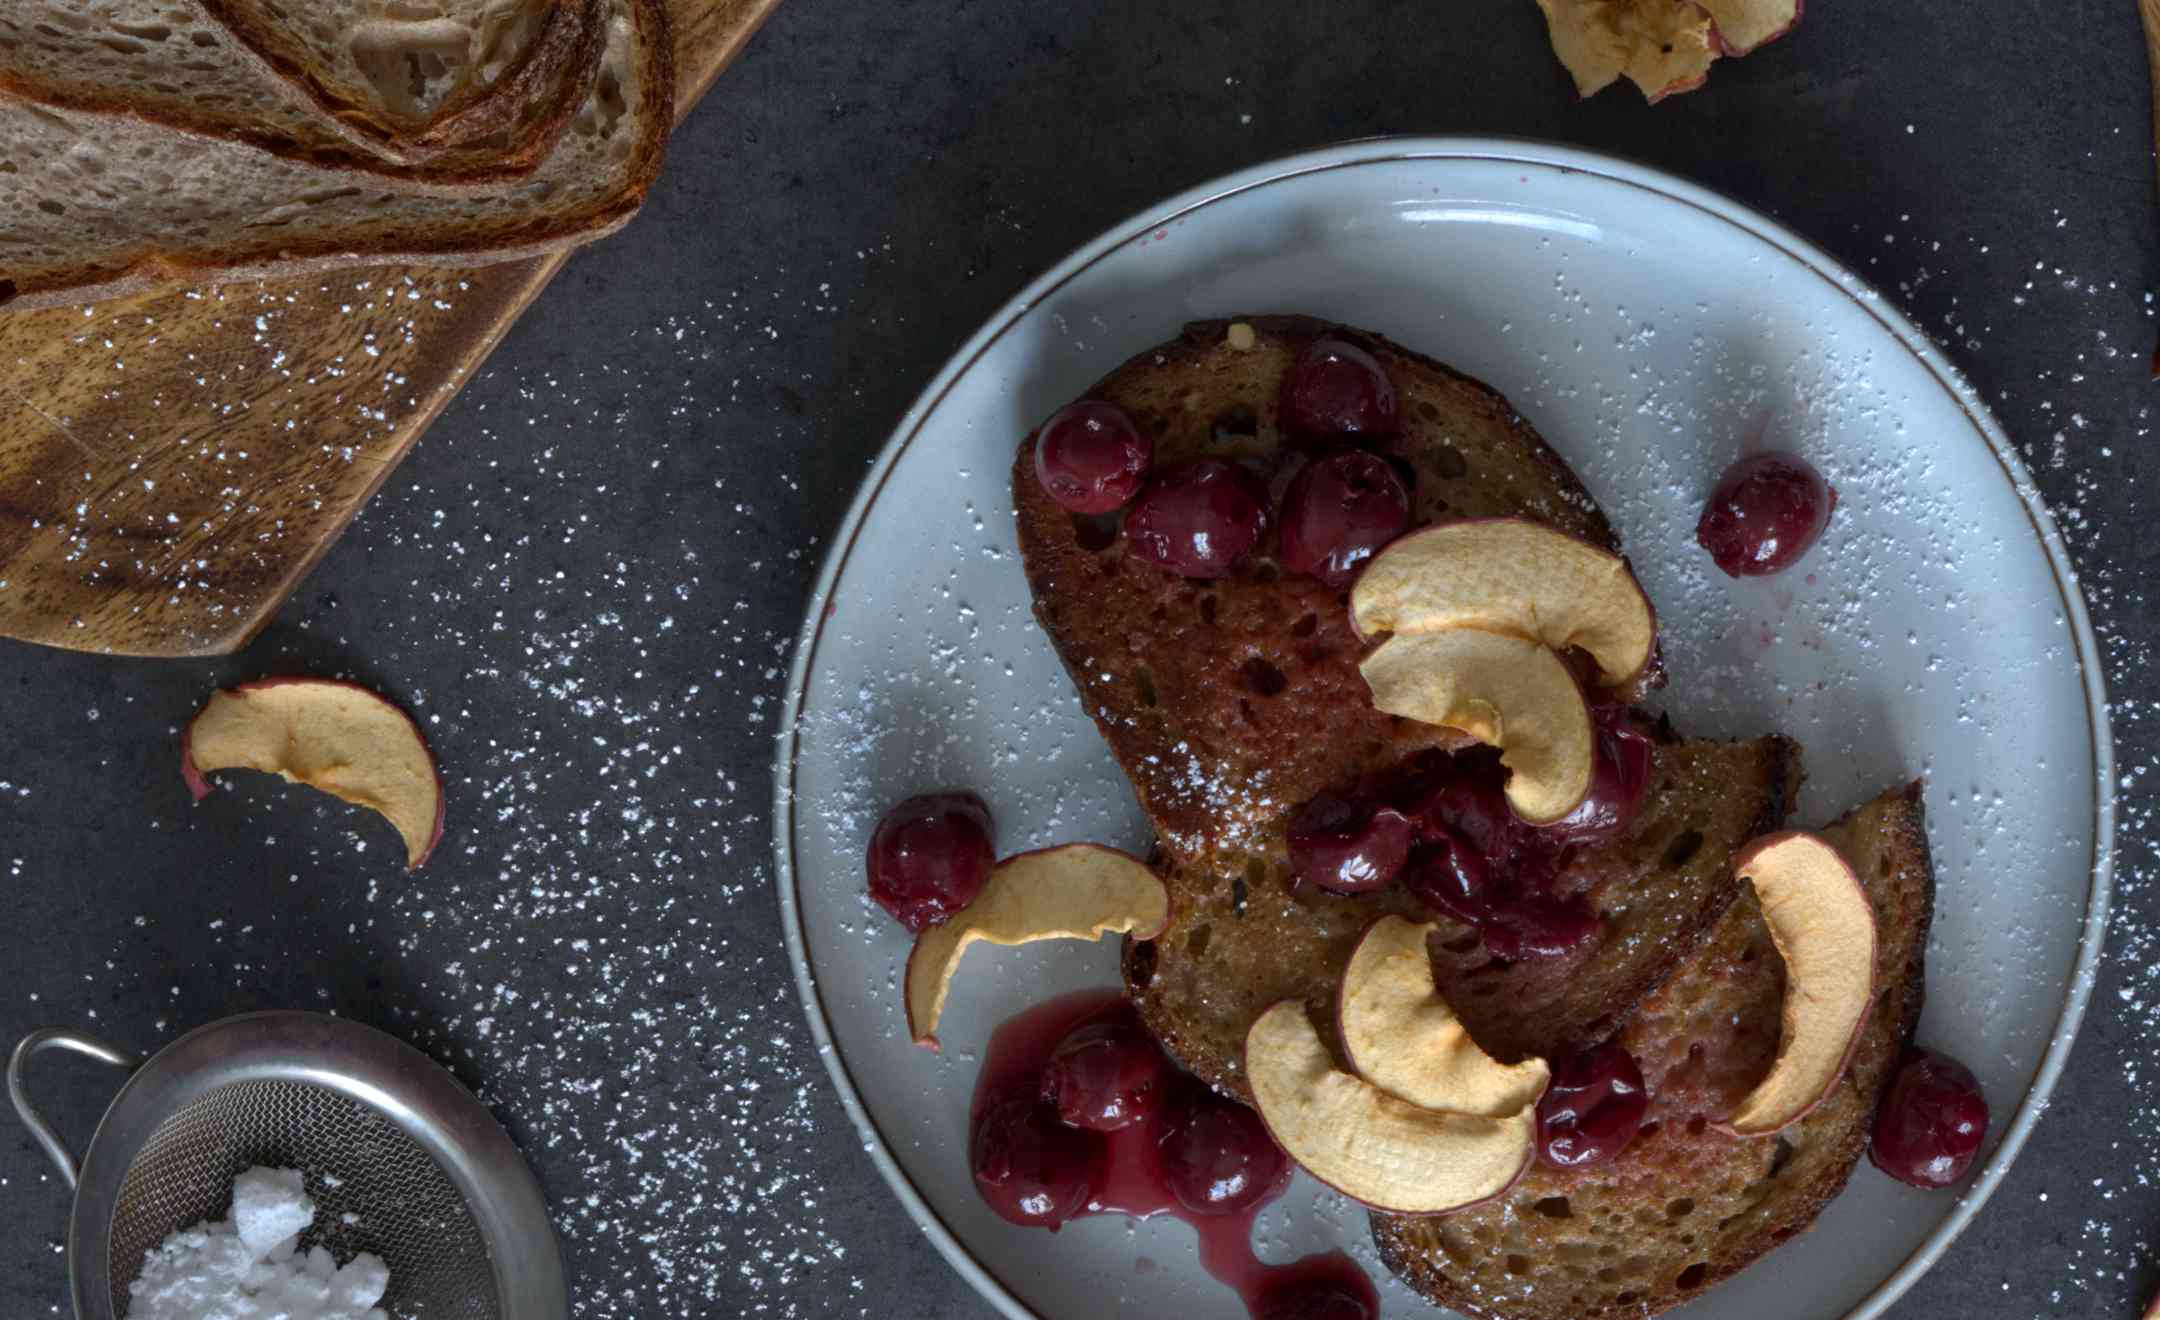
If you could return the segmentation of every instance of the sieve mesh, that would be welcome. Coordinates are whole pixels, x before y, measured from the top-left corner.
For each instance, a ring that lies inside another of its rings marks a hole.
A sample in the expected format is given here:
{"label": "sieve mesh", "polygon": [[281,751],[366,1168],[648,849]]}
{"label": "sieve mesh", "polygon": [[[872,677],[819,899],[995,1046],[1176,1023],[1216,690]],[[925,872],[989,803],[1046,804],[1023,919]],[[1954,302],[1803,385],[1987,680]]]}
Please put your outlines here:
{"label": "sieve mesh", "polygon": [[113,1315],[126,1316],[129,1290],[146,1253],[175,1231],[228,1214],[233,1180],[252,1165],[301,1169],[307,1173],[307,1193],[318,1205],[317,1223],[302,1237],[302,1247],[325,1246],[341,1263],[364,1250],[385,1260],[392,1280],[382,1305],[396,1320],[499,1320],[500,1306],[485,1241],[459,1193],[428,1153],[399,1127],[362,1103],[326,1088],[290,1081],[249,1081],[217,1088],[163,1121],[137,1153],[122,1182],[109,1232]]}

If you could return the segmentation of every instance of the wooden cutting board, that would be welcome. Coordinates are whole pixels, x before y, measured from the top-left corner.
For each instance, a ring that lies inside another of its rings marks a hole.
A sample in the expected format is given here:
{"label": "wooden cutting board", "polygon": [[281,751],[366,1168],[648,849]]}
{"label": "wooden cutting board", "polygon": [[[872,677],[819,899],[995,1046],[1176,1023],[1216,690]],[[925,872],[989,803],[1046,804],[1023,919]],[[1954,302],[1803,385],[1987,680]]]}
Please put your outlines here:
{"label": "wooden cutting board", "polygon": [[[325,276],[160,292],[86,307],[0,315],[0,636],[81,650],[159,657],[222,654],[245,645],[328,548],[569,255],[564,255],[470,269],[380,267]],[[671,0],[679,114],[686,113],[774,7],[778,0]],[[636,221],[610,242],[640,242]]]}

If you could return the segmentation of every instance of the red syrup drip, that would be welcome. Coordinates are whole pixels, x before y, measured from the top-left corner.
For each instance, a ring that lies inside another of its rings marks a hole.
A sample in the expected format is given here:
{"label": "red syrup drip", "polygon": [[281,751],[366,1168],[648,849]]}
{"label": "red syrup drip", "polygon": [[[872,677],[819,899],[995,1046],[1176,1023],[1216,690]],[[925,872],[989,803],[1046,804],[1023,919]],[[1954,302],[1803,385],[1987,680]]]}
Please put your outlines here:
{"label": "red syrup drip", "polygon": [[[1297,1310],[1266,1310],[1307,1289],[1333,1289],[1362,1301],[1369,1317],[1379,1316],[1378,1294],[1357,1263],[1340,1251],[1310,1255],[1288,1265],[1272,1266],[1259,1261],[1251,1246],[1251,1230],[1261,1210],[1287,1187],[1288,1179],[1245,1210],[1223,1215],[1196,1215],[1181,1205],[1164,1180],[1153,1149],[1159,1126],[1152,1117],[1099,1136],[1105,1150],[1099,1174],[1083,1214],[1121,1215],[1144,1219],[1163,1213],[1184,1221],[1196,1231],[1202,1268],[1237,1294],[1253,1316],[1296,1316]],[[1130,1012],[1120,991],[1098,990],[1066,994],[1022,1011],[999,1027],[991,1037],[971,1103],[971,1129],[992,1098],[1019,1088],[1036,1086],[1052,1051],[1069,1032],[1094,1020]],[[1184,1080],[1166,1059],[1165,1086]]]}

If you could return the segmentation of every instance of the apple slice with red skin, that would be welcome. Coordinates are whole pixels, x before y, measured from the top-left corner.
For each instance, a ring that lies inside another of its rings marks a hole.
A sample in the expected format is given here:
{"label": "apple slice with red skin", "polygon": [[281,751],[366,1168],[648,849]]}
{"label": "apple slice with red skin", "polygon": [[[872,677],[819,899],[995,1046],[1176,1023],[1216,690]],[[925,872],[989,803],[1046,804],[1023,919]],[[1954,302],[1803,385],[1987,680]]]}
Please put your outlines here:
{"label": "apple slice with red skin", "polygon": [[1591,96],[1624,75],[1637,84],[1650,103],[1701,86],[1718,57],[1744,55],[1791,30],[1801,18],[1803,0],[1537,0],[1547,19],[1551,45],[1583,97]]}
{"label": "apple slice with red skin", "polygon": [[1655,649],[1655,612],[1623,557],[1544,524],[1521,518],[1466,519],[1427,527],[1397,539],[1376,555],[1356,581],[1351,598],[1352,626],[1361,635],[1420,633],[1467,627],[1534,640],[1561,654],[1578,647],[1597,661],[1601,686],[1631,683],[1650,665]]}
{"label": "apple slice with red skin", "polygon": [[978,897],[941,924],[928,927],[917,936],[905,969],[904,1000],[910,1034],[916,1044],[937,1050],[936,1028],[954,975],[968,946],[980,941],[1009,947],[1049,939],[1093,940],[1113,932],[1151,940],[1169,925],[1169,892],[1159,876],[1142,861],[1121,850],[1080,842],[1020,854],[996,864]]}
{"label": "apple slice with red skin", "polygon": [[1802,17],[1803,0],[1694,0],[1710,17],[1713,24],[1713,38],[1721,54],[1734,57],[1743,56],[1792,30]]}
{"label": "apple slice with red skin", "polygon": [[1574,79],[1579,96],[1591,97],[1623,75],[1635,82],[1649,102],[1699,87],[1721,51],[1709,13],[1689,0],[1537,0],[1546,17],[1553,51]]}
{"label": "apple slice with red skin", "polygon": [[1501,1117],[1436,1110],[1410,1103],[1336,1067],[1300,998],[1276,1003],[1253,1023],[1246,1038],[1245,1069],[1257,1112],[1283,1150],[1316,1179],[1372,1208],[1400,1214],[1427,1215],[1458,1211],[1504,1194],[1531,1167],[1537,1146],[1535,1106]]}
{"label": "apple slice with red skin", "polygon": [[1370,1084],[1419,1107],[1500,1118],[1535,1107],[1551,1079],[1546,1061],[1532,1057],[1512,1066],[1499,1063],[1477,1045],[1434,982],[1426,938],[1438,928],[1390,914],[1375,921],[1360,940],[1344,970],[1337,1003],[1339,1031],[1349,1065]]}
{"label": "apple slice with red skin", "polygon": [[1382,643],[1360,665],[1375,707],[1383,712],[1460,730],[1501,751],[1501,764],[1511,772],[1504,791],[1514,812],[1532,824],[1549,824],[1568,816],[1589,792],[1595,763],[1594,729],[1586,701],[1573,674],[1554,651],[1540,642],[1469,627],[1454,627],[1434,632],[1398,633]]}
{"label": "apple slice with red skin", "polygon": [[183,732],[180,771],[194,798],[199,801],[213,790],[206,772],[236,767],[271,772],[380,813],[396,828],[406,847],[409,869],[416,869],[426,861],[442,835],[444,796],[439,771],[419,726],[405,711],[369,689],[346,681],[306,677],[281,677],[254,681],[216,692]]}
{"label": "apple slice with red skin", "polygon": [[1734,854],[1734,873],[1753,885],[1765,922],[1786,969],[1780,1043],[1770,1071],[1718,1127],[1736,1137],[1770,1136],[1806,1116],[1828,1095],[1847,1068],[1874,1002],[1877,931],[1872,905],[1854,869],[1829,843],[1810,833],[1791,831],[1754,839]]}

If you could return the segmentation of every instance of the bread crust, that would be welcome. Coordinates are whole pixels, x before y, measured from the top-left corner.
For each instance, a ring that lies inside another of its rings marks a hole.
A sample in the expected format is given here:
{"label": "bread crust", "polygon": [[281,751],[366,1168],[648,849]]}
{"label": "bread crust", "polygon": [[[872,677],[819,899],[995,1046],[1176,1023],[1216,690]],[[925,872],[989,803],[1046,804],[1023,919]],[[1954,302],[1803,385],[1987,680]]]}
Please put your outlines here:
{"label": "bread crust", "polygon": [[[524,106],[545,100],[549,107],[528,132],[528,138],[512,144],[512,155],[523,159],[529,168],[543,159],[575,113],[596,70],[603,47],[604,9],[601,0],[553,0],[542,28],[505,73],[485,88],[469,88],[439,107],[431,123],[411,138],[408,148],[424,160],[446,149],[457,148],[519,125]],[[214,6],[230,0],[205,0]]]}

